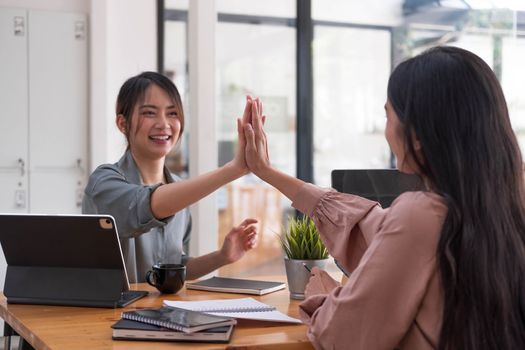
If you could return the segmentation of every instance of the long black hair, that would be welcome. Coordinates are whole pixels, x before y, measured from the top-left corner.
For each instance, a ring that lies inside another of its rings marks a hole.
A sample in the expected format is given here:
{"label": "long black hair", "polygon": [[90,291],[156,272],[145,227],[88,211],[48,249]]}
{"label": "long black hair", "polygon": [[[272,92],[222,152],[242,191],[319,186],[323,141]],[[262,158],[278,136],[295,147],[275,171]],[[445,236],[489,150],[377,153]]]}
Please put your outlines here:
{"label": "long black hair", "polygon": [[146,71],[127,79],[121,87],[117,98],[116,107],[116,115],[122,115],[126,121],[126,130],[124,130],[129,145],[129,135],[131,124],[132,115],[137,104],[144,100],[146,92],[150,86],[155,85],[167,93],[176,109],[178,117],[181,123],[181,129],[179,135],[182,135],[184,128],[184,116],[181,98],[177,88],[170,79],[157,72]]}
{"label": "long black hair", "polygon": [[[391,75],[388,86],[388,98],[403,127],[406,150],[417,165],[419,174],[427,180],[433,190],[445,198],[448,210],[437,248],[437,258],[444,296],[443,322],[438,345],[439,350],[525,349],[525,196],[522,158],[517,140],[512,130],[506,103],[500,84],[489,66],[473,53],[454,47],[435,47],[400,64]],[[421,144],[423,154],[416,154],[413,138],[414,134]]]}

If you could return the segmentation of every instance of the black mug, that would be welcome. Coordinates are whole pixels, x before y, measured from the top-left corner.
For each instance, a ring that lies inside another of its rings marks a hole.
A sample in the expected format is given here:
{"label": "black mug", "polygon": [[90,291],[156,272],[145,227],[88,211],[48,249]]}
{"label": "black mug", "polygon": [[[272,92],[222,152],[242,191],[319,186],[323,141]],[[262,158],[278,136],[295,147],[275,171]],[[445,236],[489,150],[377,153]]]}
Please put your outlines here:
{"label": "black mug", "polygon": [[148,271],[146,275],[146,281],[151,285],[155,287],[162,293],[167,294],[176,293],[183,287],[186,275],[186,266],[181,264],[156,264],[152,266],[152,270]]}

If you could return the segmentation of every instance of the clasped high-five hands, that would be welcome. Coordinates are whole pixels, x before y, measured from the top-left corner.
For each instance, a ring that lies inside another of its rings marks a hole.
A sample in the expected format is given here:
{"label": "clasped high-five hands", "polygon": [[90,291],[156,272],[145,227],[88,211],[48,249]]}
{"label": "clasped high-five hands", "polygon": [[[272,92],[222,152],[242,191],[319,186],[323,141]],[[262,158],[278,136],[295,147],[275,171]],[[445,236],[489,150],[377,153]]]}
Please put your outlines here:
{"label": "clasped high-five hands", "polygon": [[267,117],[263,113],[262,101],[258,98],[253,99],[251,96],[247,96],[246,103],[242,119],[237,118],[237,127],[239,142],[234,160],[238,166],[243,167],[245,172],[250,171],[260,177],[267,170],[271,167],[269,159],[266,135],[263,128]]}
{"label": "clasped high-five hands", "polygon": [[[276,176],[269,175],[272,171],[271,165],[269,160],[267,139],[263,127],[265,123],[266,117],[263,113],[262,103],[258,98],[254,99],[247,95],[246,105],[242,119],[237,119],[237,126],[239,138],[239,143],[234,161],[238,166],[243,167],[245,172],[250,171],[257,175],[258,177],[275,186],[289,198],[302,185],[301,181],[292,177],[283,174]],[[326,294],[330,292],[339,285],[336,281],[331,278],[326,272],[318,269],[314,269],[305,291],[306,298],[318,294]]]}

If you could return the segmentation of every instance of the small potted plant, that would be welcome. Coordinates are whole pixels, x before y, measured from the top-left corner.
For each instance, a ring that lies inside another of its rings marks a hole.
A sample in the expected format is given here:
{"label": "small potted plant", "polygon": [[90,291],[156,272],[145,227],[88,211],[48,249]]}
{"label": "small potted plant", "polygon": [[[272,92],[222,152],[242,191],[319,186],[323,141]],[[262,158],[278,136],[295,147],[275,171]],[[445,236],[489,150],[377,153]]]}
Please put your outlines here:
{"label": "small potted plant", "polygon": [[[326,247],[320,237],[319,232],[313,221],[309,217],[305,216],[301,218],[289,218],[288,227],[280,236],[280,242],[285,254],[285,265],[290,295],[291,299],[304,299],[304,290],[310,276],[309,270],[315,266],[324,268],[329,255]],[[305,266],[309,267],[306,270]]]}

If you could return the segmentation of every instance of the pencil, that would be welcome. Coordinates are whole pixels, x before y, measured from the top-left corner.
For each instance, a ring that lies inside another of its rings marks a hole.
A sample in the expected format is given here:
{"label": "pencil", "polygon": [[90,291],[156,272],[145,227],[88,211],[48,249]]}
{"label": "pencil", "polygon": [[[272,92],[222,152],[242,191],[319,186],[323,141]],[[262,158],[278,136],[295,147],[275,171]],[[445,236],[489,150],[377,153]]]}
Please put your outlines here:
{"label": "pencil", "polygon": [[306,270],[311,273],[311,269],[305,264],[307,263],[302,263]]}

